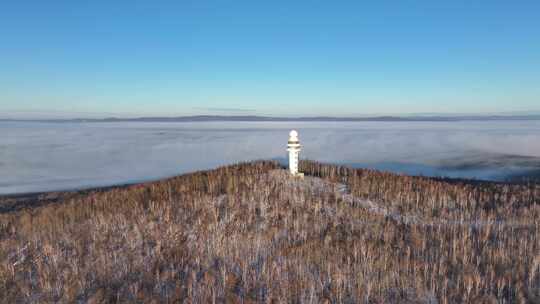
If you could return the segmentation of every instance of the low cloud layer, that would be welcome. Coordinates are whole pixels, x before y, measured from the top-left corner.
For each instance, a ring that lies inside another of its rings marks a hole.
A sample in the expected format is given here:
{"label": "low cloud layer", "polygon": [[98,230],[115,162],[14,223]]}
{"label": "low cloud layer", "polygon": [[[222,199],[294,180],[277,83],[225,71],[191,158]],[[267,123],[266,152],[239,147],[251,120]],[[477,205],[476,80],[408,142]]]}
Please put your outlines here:
{"label": "low cloud layer", "polygon": [[148,180],[245,160],[277,158],[284,159],[288,131],[292,128],[298,129],[303,146],[302,157],[327,162],[340,163],[416,174],[495,179],[499,179],[511,173],[539,169],[540,147],[540,121],[499,121],[495,122],[413,122],[305,123],[255,123],[251,122],[173,123],[35,123],[5,122],[0,125],[0,194],[69,189]]}

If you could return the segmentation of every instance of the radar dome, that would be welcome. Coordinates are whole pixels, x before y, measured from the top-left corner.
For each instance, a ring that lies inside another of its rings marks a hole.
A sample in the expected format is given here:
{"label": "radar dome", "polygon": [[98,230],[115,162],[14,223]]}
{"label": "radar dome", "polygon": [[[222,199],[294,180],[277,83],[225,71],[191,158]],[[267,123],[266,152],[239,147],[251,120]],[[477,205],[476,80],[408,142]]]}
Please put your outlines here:
{"label": "radar dome", "polygon": [[298,140],[298,132],[294,130],[292,130],[291,132],[290,130],[289,136],[291,140]]}

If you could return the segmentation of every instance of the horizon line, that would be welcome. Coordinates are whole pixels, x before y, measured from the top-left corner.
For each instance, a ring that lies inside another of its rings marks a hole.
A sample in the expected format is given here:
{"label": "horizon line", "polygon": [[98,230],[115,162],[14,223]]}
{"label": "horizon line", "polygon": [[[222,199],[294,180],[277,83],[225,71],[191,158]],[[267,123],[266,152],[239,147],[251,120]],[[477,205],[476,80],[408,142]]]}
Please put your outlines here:
{"label": "horizon line", "polygon": [[0,121],[33,122],[170,122],[227,121],[275,122],[284,121],[318,121],[322,122],[326,121],[330,122],[335,121],[351,122],[358,121],[452,121],[475,120],[540,120],[540,114],[534,112],[530,114],[512,114],[508,113],[486,114],[453,114],[437,113],[390,115],[334,116],[329,115],[299,116],[283,116],[261,115],[226,115],[204,114],[191,115],[169,116],[161,116],[157,115],[149,116],[123,117],[117,117],[113,116],[97,118],[85,118],[81,117],[69,118],[5,118],[0,117]]}

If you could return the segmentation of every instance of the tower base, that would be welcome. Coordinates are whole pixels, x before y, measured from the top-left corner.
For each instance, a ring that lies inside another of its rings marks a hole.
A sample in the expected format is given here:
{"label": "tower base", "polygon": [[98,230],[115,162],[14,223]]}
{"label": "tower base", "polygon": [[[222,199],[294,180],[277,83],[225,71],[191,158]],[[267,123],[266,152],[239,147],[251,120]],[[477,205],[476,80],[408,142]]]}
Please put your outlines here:
{"label": "tower base", "polygon": [[301,172],[295,174],[291,174],[292,177],[302,179],[304,178],[304,173],[299,173]]}

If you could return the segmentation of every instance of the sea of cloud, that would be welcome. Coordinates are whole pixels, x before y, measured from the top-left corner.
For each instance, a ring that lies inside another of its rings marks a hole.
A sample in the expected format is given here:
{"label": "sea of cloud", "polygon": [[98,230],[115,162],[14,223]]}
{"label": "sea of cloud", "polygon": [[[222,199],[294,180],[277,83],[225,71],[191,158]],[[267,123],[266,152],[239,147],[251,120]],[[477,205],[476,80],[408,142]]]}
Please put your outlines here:
{"label": "sea of cloud", "polygon": [[100,186],[149,180],[241,161],[260,159],[277,159],[285,162],[288,131],[293,128],[298,130],[303,148],[301,157],[325,162],[380,169],[413,174],[501,180],[512,174],[540,170],[540,121],[469,121],[465,122],[213,122],[181,123],[68,123],[0,122],[0,194],[61,190]]}

